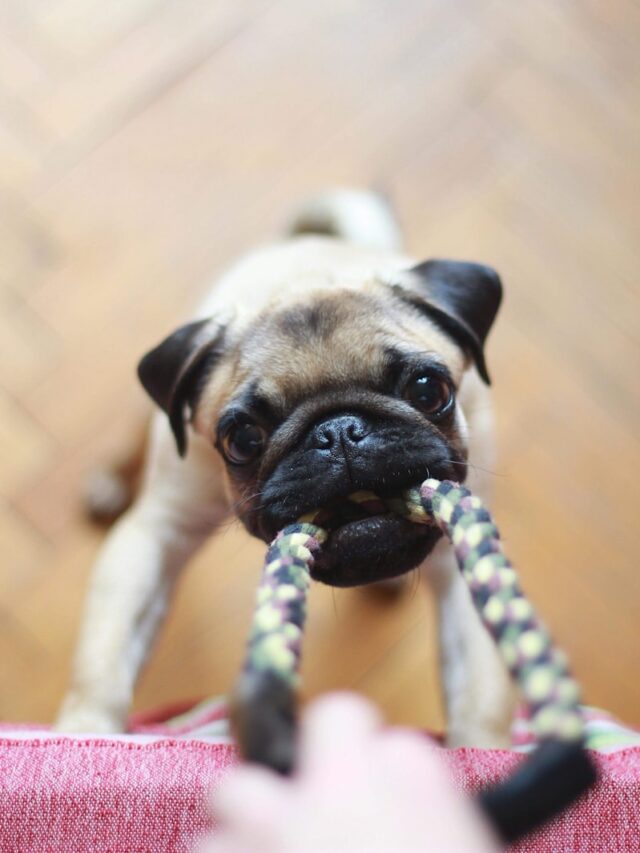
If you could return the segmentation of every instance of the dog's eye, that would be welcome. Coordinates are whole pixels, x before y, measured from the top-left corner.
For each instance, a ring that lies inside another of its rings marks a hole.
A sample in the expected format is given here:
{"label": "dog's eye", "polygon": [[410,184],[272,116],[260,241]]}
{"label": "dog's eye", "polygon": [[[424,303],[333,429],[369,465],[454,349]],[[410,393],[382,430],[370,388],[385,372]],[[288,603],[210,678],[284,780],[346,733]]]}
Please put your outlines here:
{"label": "dog's eye", "polygon": [[263,428],[252,422],[246,422],[230,426],[220,440],[220,447],[225,458],[231,463],[237,465],[245,465],[256,460],[262,452],[266,438],[266,433]]}
{"label": "dog's eye", "polygon": [[410,403],[422,413],[431,417],[438,417],[447,413],[453,405],[453,392],[448,382],[441,377],[431,374],[423,374],[414,377],[407,383],[405,394]]}

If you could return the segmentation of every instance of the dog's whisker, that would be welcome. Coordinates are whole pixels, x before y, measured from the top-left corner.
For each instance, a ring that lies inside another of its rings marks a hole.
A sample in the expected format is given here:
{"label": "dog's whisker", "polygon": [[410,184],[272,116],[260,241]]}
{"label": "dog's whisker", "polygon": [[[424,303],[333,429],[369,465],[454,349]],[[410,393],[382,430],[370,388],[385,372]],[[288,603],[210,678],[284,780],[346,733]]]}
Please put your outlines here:
{"label": "dog's whisker", "polygon": [[[240,499],[230,506],[231,511],[236,512],[243,508],[246,504],[254,500],[263,496],[262,489],[250,495],[243,494]],[[261,505],[259,508],[260,509],[264,508]]]}
{"label": "dog's whisker", "polygon": [[505,475],[495,471],[478,465],[468,461],[464,461],[452,459],[445,459],[444,462],[449,464],[461,466],[465,466],[474,470],[474,471],[478,471],[497,477],[502,477]]}

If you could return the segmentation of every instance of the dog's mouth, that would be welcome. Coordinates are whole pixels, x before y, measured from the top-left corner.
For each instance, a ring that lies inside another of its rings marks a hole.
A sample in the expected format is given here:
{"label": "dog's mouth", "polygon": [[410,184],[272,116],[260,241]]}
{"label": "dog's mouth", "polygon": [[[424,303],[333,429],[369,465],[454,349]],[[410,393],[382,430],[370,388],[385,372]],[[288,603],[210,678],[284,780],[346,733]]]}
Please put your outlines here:
{"label": "dog's mouth", "polygon": [[437,527],[415,524],[391,512],[382,501],[355,502],[348,499],[339,499],[329,503],[326,508],[328,538],[316,560],[311,572],[313,579],[330,585],[344,587],[366,584],[398,576],[418,566],[432,550],[441,535]]}

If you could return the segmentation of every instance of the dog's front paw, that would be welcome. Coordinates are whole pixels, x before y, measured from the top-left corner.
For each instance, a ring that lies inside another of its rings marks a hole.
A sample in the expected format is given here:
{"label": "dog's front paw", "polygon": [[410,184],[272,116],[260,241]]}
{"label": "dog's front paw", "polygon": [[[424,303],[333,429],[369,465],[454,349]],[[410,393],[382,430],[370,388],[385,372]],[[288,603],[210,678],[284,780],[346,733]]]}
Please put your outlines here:
{"label": "dog's front paw", "polygon": [[475,723],[471,723],[458,728],[452,728],[445,734],[445,743],[447,747],[453,749],[466,747],[488,749],[507,749],[511,747],[510,728],[496,728]]}
{"label": "dog's front paw", "polygon": [[126,729],[124,717],[107,709],[101,708],[80,702],[72,697],[67,697],[53,726],[54,730],[63,733],[110,734],[122,732]]}

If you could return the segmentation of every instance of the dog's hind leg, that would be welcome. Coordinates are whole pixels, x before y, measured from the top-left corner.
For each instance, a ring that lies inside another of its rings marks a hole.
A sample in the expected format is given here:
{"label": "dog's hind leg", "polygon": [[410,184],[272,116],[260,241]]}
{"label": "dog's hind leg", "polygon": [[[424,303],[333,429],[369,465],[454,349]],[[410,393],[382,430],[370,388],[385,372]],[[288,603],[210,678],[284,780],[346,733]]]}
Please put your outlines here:
{"label": "dog's hind leg", "polygon": [[57,722],[57,729],[68,731],[107,732],[123,730],[138,674],[146,659],[166,611],[180,571],[190,557],[228,513],[215,453],[206,441],[194,435],[186,458],[182,461],[175,452],[174,440],[164,416],[158,414],[153,424],[149,458],[140,496],[110,532],[95,566],[87,598],[70,690],[64,701]]}
{"label": "dog's hind leg", "polygon": [[139,489],[148,447],[149,437],[150,417],[141,417],[135,428],[133,438],[120,454],[91,470],[86,478],[83,490],[83,502],[86,513],[95,522],[107,525],[117,520],[132,504]]}

